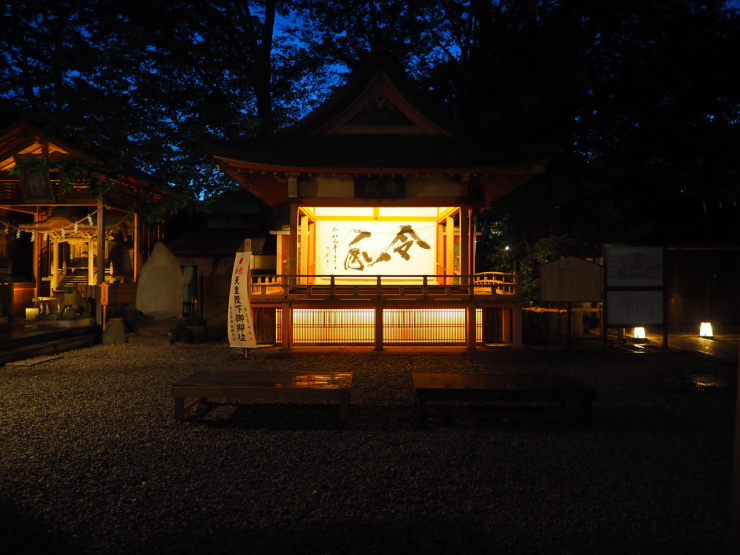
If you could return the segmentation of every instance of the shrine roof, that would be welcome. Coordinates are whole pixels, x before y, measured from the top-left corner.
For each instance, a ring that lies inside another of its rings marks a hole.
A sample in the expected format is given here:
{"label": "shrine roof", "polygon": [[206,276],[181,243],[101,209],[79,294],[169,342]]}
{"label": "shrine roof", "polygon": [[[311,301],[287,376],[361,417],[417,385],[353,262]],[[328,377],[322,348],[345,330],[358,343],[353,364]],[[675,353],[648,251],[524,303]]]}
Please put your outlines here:
{"label": "shrine roof", "polygon": [[331,135],[297,136],[274,136],[234,143],[209,145],[208,150],[213,157],[232,166],[259,170],[293,172],[361,172],[365,169],[401,172],[425,171],[445,173],[449,172],[494,171],[504,166],[523,163],[531,166],[540,164],[543,159],[553,155],[555,149],[551,146],[505,144],[468,137],[458,139],[446,136],[404,135],[349,135],[337,134]]}
{"label": "shrine roof", "polygon": [[[288,201],[286,174],[467,174],[493,174],[483,181],[486,203],[495,200],[543,171],[547,161],[558,151],[556,146],[518,143],[496,136],[479,136],[468,133],[443,113],[431,106],[408,79],[401,68],[386,54],[374,55],[329,99],[294,125],[270,136],[232,141],[213,142],[202,146],[219,163],[219,168],[270,206],[279,206]],[[496,175],[507,176],[499,180]]]}

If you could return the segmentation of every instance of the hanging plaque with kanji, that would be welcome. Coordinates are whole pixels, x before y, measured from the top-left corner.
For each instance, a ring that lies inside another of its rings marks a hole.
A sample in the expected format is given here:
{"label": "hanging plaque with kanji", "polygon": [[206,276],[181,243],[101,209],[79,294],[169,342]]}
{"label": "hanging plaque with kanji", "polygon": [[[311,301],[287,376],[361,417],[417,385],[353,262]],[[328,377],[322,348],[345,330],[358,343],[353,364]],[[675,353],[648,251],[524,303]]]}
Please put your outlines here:
{"label": "hanging plaque with kanji", "polygon": [[228,321],[228,331],[230,346],[240,348],[255,348],[256,344],[249,298],[250,289],[249,278],[249,268],[251,256],[251,252],[240,252],[236,254],[229,298]]}

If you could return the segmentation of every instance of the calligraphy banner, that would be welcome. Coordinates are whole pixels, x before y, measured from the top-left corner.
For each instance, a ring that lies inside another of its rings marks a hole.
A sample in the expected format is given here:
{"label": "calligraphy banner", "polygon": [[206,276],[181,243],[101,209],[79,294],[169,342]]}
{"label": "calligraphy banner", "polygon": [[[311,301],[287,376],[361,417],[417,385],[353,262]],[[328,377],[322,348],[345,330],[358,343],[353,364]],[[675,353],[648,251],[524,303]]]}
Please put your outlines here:
{"label": "calligraphy banner", "polygon": [[250,291],[249,276],[249,269],[251,257],[251,252],[240,252],[236,254],[229,297],[228,320],[228,331],[230,346],[241,348],[253,348],[257,346],[253,327],[252,316],[249,298]]}
{"label": "calligraphy banner", "polygon": [[320,220],[318,224],[319,241],[318,264],[320,274],[359,277],[381,275],[436,275],[435,269],[436,223],[432,221],[413,222],[361,221],[342,221]]}

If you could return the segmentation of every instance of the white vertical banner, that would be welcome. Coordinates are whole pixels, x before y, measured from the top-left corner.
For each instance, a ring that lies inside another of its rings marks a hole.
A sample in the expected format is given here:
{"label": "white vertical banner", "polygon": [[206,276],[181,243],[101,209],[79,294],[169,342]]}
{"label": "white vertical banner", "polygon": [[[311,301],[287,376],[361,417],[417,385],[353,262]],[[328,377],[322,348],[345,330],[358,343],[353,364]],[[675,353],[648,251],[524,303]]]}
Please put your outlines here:
{"label": "white vertical banner", "polygon": [[237,252],[235,259],[229,298],[228,321],[228,330],[230,347],[247,348],[253,348],[257,347],[253,326],[249,296],[251,288],[249,281],[249,269],[251,257],[251,252]]}

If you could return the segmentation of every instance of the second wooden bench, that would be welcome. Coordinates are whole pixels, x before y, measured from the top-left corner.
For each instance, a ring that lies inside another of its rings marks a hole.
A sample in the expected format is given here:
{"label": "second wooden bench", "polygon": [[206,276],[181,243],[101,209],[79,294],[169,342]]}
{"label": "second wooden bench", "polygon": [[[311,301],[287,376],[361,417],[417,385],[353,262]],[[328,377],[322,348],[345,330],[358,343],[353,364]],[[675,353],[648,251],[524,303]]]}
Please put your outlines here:
{"label": "second wooden bench", "polygon": [[[247,399],[287,399],[340,401],[340,419],[346,421],[349,413],[352,373],[342,373],[270,372],[232,371],[212,372],[200,371],[171,385],[171,393],[175,403],[175,418],[182,420],[187,410],[208,398]],[[196,399],[186,406],[184,401],[189,398]]]}

